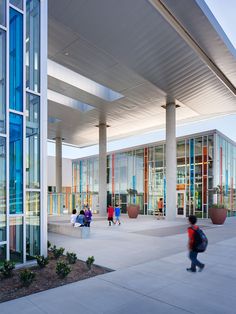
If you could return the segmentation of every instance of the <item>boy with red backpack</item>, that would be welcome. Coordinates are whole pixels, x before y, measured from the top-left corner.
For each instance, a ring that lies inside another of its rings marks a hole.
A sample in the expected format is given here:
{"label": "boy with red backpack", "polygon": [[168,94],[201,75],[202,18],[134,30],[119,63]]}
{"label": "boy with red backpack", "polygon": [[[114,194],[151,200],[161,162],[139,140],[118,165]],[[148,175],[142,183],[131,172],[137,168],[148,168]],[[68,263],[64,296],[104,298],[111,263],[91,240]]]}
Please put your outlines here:
{"label": "boy with red backpack", "polygon": [[205,265],[198,260],[197,256],[199,252],[204,252],[206,249],[208,242],[207,238],[203,232],[196,224],[197,220],[196,216],[192,215],[190,215],[188,219],[190,224],[188,231],[189,243],[188,241],[189,253],[189,257],[191,261],[191,267],[186,269],[187,271],[192,272],[196,272],[196,267],[198,267],[200,272],[204,269]]}

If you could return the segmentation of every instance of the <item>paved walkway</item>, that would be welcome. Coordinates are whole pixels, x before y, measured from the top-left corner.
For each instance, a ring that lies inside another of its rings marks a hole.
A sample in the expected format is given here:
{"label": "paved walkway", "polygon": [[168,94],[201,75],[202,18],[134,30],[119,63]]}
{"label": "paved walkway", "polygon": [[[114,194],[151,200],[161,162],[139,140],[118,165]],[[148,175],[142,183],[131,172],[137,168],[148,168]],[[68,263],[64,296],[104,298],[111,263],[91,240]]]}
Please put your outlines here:
{"label": "paved walkway", "polygon": [[49,240],[54,244],[63,246],[68,250],[76,252],[81,259],[85,259],[90,255],[94,255],[95,263],[117,270],[110,273],[36,294],[16,300],[0,304],[0,314],[15,313],[21,314],[32,313],[38,314],[47,313],[53,314],[85,313],[120,313],[124,314],[141,313],[164,313],[231,314],[236,314],[236,300],[235,296],[236,286],[236,218],[229,218],[224,226],[214,226],[207,221],[199,221],[209,238],[209,246],[207,252],[200,255],[200,259],[207,265],[202,273],[189,273],[185,270],[189,265],[186,250],[186,220],[181,220],[173,222],[158,221],[151,217],[140,217],[136,220],[123,219],[122,225],[108,227],[106,221],[96,221],[91,225],[90,239],[79,239],[53,234],[49,234]]}

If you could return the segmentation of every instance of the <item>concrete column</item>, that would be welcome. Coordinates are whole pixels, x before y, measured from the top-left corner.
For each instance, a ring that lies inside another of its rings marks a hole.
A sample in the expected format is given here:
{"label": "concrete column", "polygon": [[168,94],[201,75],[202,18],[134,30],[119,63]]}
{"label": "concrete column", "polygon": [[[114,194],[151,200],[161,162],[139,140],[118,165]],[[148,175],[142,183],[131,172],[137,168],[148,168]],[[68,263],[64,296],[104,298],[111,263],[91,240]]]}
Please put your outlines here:
{"label": "concrete column", "polygon": [[56,191],[57,193],[61,193],[62,191],[62,138],[60,137],[56,137]]}
{"label": "concrete column", "polygon": [[106,135],[107,130],[107,126],[105,123],[101,123],[100,125],[99,123],[99,214],[103,216],[107,214],[107,164],[106,160],[107,150],[107,133]]}
{"label": "concrete column", "polygon": [[176,159],[176,103],[170,103],[166,105],[166,220],[174,220],[176,217],[176,166],[177,168]]}

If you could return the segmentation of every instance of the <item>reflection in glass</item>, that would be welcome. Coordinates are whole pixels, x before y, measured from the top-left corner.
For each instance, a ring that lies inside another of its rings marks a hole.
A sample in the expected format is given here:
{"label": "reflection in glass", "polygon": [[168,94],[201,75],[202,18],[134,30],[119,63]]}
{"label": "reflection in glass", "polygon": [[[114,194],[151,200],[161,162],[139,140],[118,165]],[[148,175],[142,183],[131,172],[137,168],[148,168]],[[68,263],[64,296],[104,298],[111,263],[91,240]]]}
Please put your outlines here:
{"label": "reflection in glass", "polygon": [[10,133],[9,156],[9,167],[10,181],[9,183],[10,211],[11,214],[17,214],[23,212],[23,130],[22,126],[23,120],[21,115],[10,113]]}
{"label": "reflection in glass", "polygon": [[23,232],[22,217],[10,217],[10,260],[16,262],[23,262]]}
{"label": "reflection in glass", "polygon": [[15,10],[11,8],[10,11],[10,91],[9,89],[10,97],[10,108],[15,110],[22,111],[23,105],[23,18],[22,14]]}
{"label": "reflection in glass", "polygon": [[[6,103],[6,79],[5,81],[6,73],[6,52],[5,54],[6,46],[6,36],[5,31],[4,31],[0,29],[0,133],[5,133],[5,129]],[[1,11],[1,5],[0,7],[0,13]]]}
{"label": "reflection in glass", "polygon": [[0,245],[0,267],[6,259],[6,244],[2,244],[4,245]]}
{"label": "reflection in glass", "polygon": [[23,8],[23,0],[10,0],[10,3],[15,6],[22,10]]}
{"label": "reflection in glass", "polygon": [[35,255],[39,255],[40,253],[40,193],[38,192],[27,192],[26,195],[26,260],[33,259]]}
{"label": "reflection in glass", "polygon": [[40,137],[39,133],[40,125],[40,115],[39,111],[40,99],[38,96],[27,93],[26,104],[27,109],[26,128],[26,157],[27,155],[26,164],[26,188],[40,188]]}
{"label": "reflection in glass", "polygon": [[0,242],[6,240],[6,147],[5,138],[0,138],[0,186]]}
{"label": "reflection in glass", "polygon": [[40,92],[40,87],[39,83],[40,81],[40,24],[40,0],[27,0],[26,7],[26,87],[33,91]]}
{"label": "reflection in glass", "polygon": [[0,0],[0,24],[4,26],[6,25],[6,0]]}

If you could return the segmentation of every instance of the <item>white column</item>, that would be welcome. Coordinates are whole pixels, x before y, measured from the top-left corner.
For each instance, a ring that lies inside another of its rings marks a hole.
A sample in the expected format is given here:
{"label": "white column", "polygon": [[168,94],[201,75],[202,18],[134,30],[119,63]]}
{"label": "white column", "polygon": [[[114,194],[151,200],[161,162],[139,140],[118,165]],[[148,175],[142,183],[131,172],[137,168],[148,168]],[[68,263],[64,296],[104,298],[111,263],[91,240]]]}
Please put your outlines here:
{"label": "white column", "polygon": [[107,209],[107,164],[106,160],[107,150],[107,137],[106,130],[107,126],[105,123],[101,123],[100,125],[99,123],[99,214],[103,216],[106,215]]}
{"label": "white column", "polygon": [[57,193],[61,193],[62,191],[62,138],[60,137],[56,137],[56,191]]}
{"label": "white column", "polygon": [[170,103],[166,105],[166,220],[174,220],[176,217],[176,166],[177,168],[176,161],[176,115],[175,110],[176,112],[176,107],[175,103]]}

